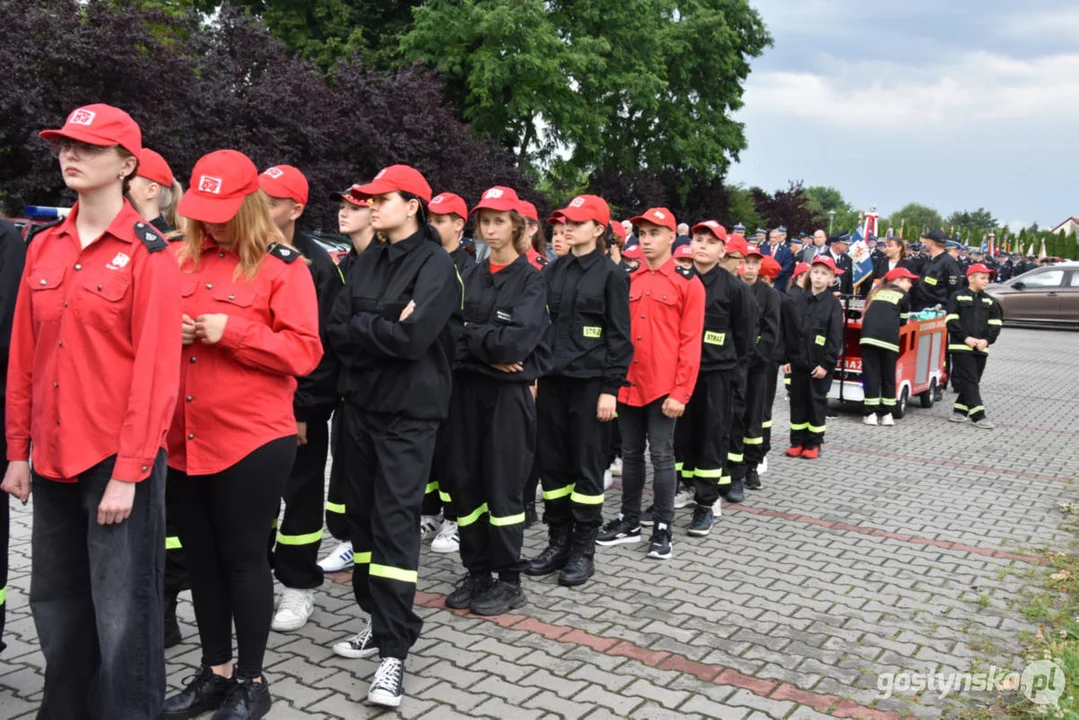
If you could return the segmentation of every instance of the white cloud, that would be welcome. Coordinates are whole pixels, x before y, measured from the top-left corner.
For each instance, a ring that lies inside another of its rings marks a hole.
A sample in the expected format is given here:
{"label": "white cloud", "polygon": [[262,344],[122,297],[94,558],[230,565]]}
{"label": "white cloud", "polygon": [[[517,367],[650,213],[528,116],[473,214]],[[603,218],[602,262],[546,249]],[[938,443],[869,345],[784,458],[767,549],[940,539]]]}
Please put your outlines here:
{"label": "white cloud", "polygon": [[1079,26],[1079,7],[1074,7],[1033,13],[1021,12],[1001,18],[998,28],[1000,34],[1007,37],[1037,39],[1048,41],[1060,39],[1074,42],[1076,30]]}
{"label": "white cloud", "polygon": [[794,116],[840,127],[893,128],[960,128],[1003,120],[1058,119],[1079,114],[1079,53],[1053,55],[1025,60],[985,51],[963,54],[947,65],[915,67],[882,61],[863,61],[837,66],[832,76],[806,72],[777,71],[752,73],[746,89],[744,116]]}

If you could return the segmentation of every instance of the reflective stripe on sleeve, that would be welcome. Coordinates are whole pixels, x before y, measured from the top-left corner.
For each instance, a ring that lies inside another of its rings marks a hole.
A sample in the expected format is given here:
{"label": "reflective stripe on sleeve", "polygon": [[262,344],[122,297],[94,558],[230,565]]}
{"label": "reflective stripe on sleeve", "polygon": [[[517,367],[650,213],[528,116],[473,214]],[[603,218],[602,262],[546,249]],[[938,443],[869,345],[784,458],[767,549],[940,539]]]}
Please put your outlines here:
{"label": "reflective stripe on sleeve", "polygon": [[955,352],[966,352],[973,351],[971,347],[965,344],[948,344],[948,350]]}
{"label": "reflective stripe on sleeve", "polygon": [[989,325],[994,326],[1001,326],[1003,325],[1003,321],[999,319],[990,319],[987,321]]}

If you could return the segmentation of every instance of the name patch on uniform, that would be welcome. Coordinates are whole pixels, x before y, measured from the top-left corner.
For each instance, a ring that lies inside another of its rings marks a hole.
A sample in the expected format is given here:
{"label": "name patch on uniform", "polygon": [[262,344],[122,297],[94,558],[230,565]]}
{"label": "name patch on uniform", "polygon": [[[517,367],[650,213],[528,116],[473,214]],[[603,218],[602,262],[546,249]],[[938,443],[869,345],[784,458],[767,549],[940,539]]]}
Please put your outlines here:
{"label": "name patch on uniform", "polygon": [[513,321],[513,316],[512,312],[501,310],[496,310],[495,317],[497,321],[505,323],[509,323]]}
{"label": "name patch on uniform", "polygon": [[725,333],[713,331],[705,331],[704,338],[704,342],[708,344],[719,345],[723,345],[725,342]]}
{"label": "name patch on uniform", "polygon": [[924,282],[930,285],[934,285],[934,286],[939,283],[938,282],[936,278],[931,276],[927,276],[924,278]]}
{"label": "name patch on uniform", "polygon": [[824,346],[826,342],[826,337],[822,335],[817,335],[815,339],[815,343],[820,346]]}
{"label": "name patch on uniform", "polygon": [[602,335],[602,328],[595,326],[587,326],[583,328],[583,333],[584,337],[591,338],[600,338]]}

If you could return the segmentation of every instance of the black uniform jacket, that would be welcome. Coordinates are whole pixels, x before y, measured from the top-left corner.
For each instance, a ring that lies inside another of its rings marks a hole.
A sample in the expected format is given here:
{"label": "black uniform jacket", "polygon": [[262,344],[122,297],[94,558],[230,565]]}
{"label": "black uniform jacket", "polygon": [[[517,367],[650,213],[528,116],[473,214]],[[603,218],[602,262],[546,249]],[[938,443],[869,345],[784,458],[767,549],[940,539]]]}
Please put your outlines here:
{"label": "black uniform jacket", "polygon": [[601,393],[616,395],[624,384],[633,355],[633,346],[630,338],[629,275],[597,249],[579,258],[571,253],[557,259],[547,266],[542,273],[548,289],[548,304],[552,326],[551,339],[552,366],[548,374],[581,379],[601,379]]}
{"label": "black uniform jacket", "polygon": [[[372,244],[351,263],[344,291],[339,293],[332,310],[328,333],[331,344],[342,365],[338,385],[339,394],[366,411],[393,414],[420,420],[442,420],[447,417],[451,385],[451,360],[447,351],[453,343],[449,321],[455,308],[461,308],[462,288],[452,260],[442,248],[429,240],[425,229],[395,244]],[[411,300],[416,307],[410,316],[400,321],[400,315]]]}
{"label": "black uniform jacket", "polygon": [[338,402],[337,383],[340,364],[335,354],[330,351],[330,344],[327,332],[334,303],[343,285],[343,279],[338,267],[326,250],[305,233],[296,233],[292,243],[308,261],[316,290],[319,315],[319,329],[324,351],[322,359],[314,371],[305,377],[299,378],[293,404],[297,422],[315,422],[328,420]]}
{"label": "black uniform jacket", "polygon": [[706,372],[732,369],[747,361],[754,350],[758,333],[756,297],[751,289],[741,278],[718,266],[699,277],[705,289],[705,315],[700,372]]}
{"label": "black uniform jacket", "polygon": [[947,325],[949,333],[948,352],[970,352],[981,355],[988,351],[977,350],[964,343],[967,337],[987,340],[991,344],[995,342],[1003,325],[1002,312],[999,303],[991,296],[984,292],[974,293],[968,288],[954,292],[947,304]]}
{"label": "black uniform jacket", "polygon": [[880,287],[873,295],[863,315],[860,344],[879,347],[899,353],[899,345],[900,329],[907,321],[910,310],[910,295],[895,284],[887,284]]}
{"label": "black uniform jacket", "polygon": [[772,361],[780,338],[781,306],[780,293],[759,278],[751,287],[756,299],[757,307],[758,326],[755,345],[751,346],[750,357],[750,366],[759,368],[766,365]]}
{"label": "black uniform jacket", "polygon": [[831,373],[837,364],[843,340],[843,314],[841,304],[829,288],[818,294],[807,291],[792,295],[790,303],[785,306],[786,313],[783,319],[783,330],[786,349],[786,362],[790,363],[793,370],[810,371],[819,365]]}
{"label": "black uniform jacket", "polygon": [[[454,371],[478,373],[503,382],[532,382],[547,372],[551,358],[548,334],[550,325],[547,308],[547,287],[539,272],[529,264],[527,256],[521,255],[513,263],[492,274],[488,262],[481,262],[467,272],[464,278],[464,329],[457,342],[454,360]],[[513,373],[506,373],[494,368],[494,364],[505,365],[519,362],[523,364],[523,369]]]}
{"label": "black uniform jacket", "polygon": [[913,307],[916,311],[940,305],[942,308],[946,305],[949,298],[960,286],[960,278],[961,274],[957,261],[945,252],[926,262],[921,275],[921,280],[915,285],[914,292]]}

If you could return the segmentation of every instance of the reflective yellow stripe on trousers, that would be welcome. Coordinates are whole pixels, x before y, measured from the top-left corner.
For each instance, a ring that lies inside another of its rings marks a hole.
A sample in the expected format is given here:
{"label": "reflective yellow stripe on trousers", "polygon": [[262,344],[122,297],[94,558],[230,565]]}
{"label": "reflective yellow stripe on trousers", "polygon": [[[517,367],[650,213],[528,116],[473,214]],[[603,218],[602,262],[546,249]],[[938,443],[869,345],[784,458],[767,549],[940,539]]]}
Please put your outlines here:
{"label": "reflective yellow stripe on trousers", "polygon": [[418,579],[418,571],[411,570],[371,563],[368,574],[372,577],[378,577],[412,584],[416,584]]}
{"label": "reflective yellow stripe on trousers", "polygon": [[5,604],[6,598],[7,586],[0,588],[0,608]]}
{"label": "reflective yellow stripe on trousers", "polygon": [[576,484],[570,484],[559,488],[548,491],[544,489],[542,496],[544,500],[551,501],[572,495]]}
{"label": "reflective yellow stripe on trousers", "polygon": [[518,514],[504,517],[498,517],[493,515],[489,515],[489,524],[496,527],[502,527],[517,524],[524,523],[525,519],[525,513],[522,512]]}
{"label": "reflective yellow stripe on trousers", "polygon": [[174,536],[169,536],[171,537],[166,537],[166,541],[165,546],[167,551],[170,550],[175,550],[182,549],[182,545],[180,539]]}
{"label": "reflective yellow stripe on trousers", "polygon": [[467,515],[458,518],[458,524],[459,528],[466,527],[474,523],[484,514],[488,512],[488,505],[485,503]]}
{"label": "reflective yellow stripe on trousers", "polygon": [[578,493],[574,491],[570,496],[571,502],[587,505],[602,505],[605,497],[603,493],[596,495],[586,495]]}
{"label": "reflective yellow stripe on trousers", "polygon": [[331,512],[337,514],[346,514],[346,508],[345,504],[341,503],[334,503],[327,501],[325,507],[327,512]]}
{"label": "reflective yellow stripe on trousers", "polygon": [[319,529],[318,531],[301,535],[286,535],[278,533],[277,538],[277,542],[284,545],[297,546],[312,544],[320,542],[323,536],[323,530]]}

